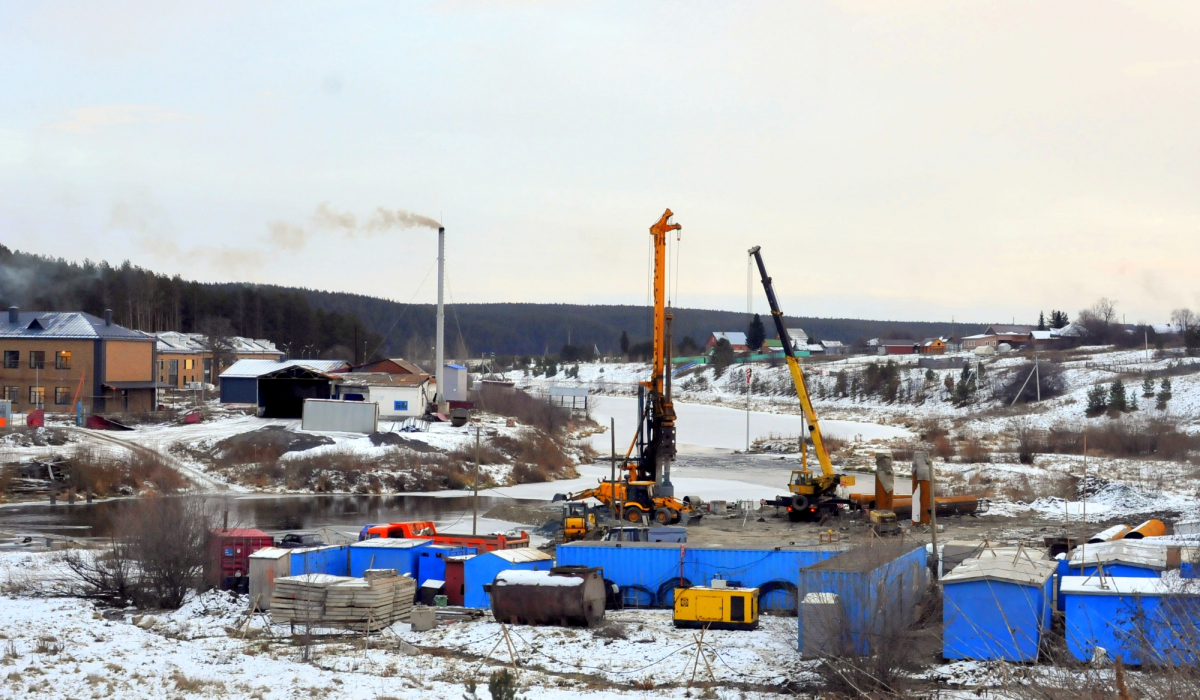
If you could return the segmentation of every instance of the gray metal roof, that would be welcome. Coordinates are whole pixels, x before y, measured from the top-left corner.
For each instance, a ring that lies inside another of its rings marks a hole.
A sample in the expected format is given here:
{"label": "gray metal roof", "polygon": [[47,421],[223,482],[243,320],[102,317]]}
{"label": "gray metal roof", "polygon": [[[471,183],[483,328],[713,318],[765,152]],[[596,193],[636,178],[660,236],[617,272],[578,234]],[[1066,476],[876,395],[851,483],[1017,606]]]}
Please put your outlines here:
{"label": "gray metal roof", "polygon": [[342,360],[288,360],[282,361],[262,359],[240,359],[220,374],[220,378],[256,378],[278,370],[298,366],[320,372],[332,372],[350,367],[349,363]]}
{"label": "gray metal roof", "polygon": [[129,329],[115,324],[105,325],[104,319],[82,312],[18,312],[16,324],[11,323],[9,313],[0,312],[0,337],[33,339],[42,338],[77,339],[113,339],[150,340],[151,336],[143,332]]}
{"label": "gray metal roof", "polygon": [[941,582],[945,584],[984,580],[994,580],[1020,584],[1042,586],[1057,570],[1057,562],[1034,558],[1038,553],[1030,552],[1028,558],[1023,551],[1010,556],[1007,552],[1001,555],[993,554],[990,550],[984,552],[978,557],[965,560],[950,573],[942,577]]}
{"label": "gray metal roof", "polygon": [[[209,351],[205,346],[205,335],[198,333],[182,333],[171,331],[152,334],[157,342],[157,352],[162,353],[205,353]],[[227,338],[232,352],[239,354],[250,354],[281,355],[281,351],[270,340],[254,339],[236,336]]]}
{"label": "gray metal roof", "polygon": [[1116,563],[1164,571],[1167,567],[1167,555],[1166,546],[1162,544],[1143,540],[1117,540],[1106,542],[1082,545],[1073,550],[1070,559],[1069,566],[1075,568]]}
{"label": "gray metal roof", "polygon": [[340,385],[347,387],[385,386],[406,387],[417,387],[424,383],[432,381],[431,375],[421,374],[394,374],[378,372],[348,372],[337,374]]}

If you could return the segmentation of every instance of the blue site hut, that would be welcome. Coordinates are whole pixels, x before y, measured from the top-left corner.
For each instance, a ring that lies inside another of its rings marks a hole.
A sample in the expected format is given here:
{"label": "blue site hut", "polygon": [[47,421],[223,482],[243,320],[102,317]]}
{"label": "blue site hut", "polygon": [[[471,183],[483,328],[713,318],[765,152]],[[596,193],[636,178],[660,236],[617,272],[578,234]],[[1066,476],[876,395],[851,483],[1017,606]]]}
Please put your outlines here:
{"label": "blue site hut", "polygon": [[1138,577],[1077,576],[1064,578],[1060,592],[1066,607],[1066,636],[1068,651],[1079,661],[1110,661],[1120,658],[1124,664],[1195,665],[1200,644],[1200,591],[1188,580]]}
{"label": "blue site hut", "polygon": [[556,564],[552,556],[537,549],[525,547],[512,549],[498,550],[477,555],[465,560],[463,564],[463,606],[470,608],[491,608],[490,597],[484,590],[484,585],[492,584],[498,572],[510,570],[548,571]]}
{"label": "blue site hut", "polygon": [[349,545],[327,545],[325,546],[293,549],[290,558],[290,570],[292,576],[307,574],[326,574],[338,576],[349,576]]}
{"label": "blue site hut", "polygon": [[1024,550],[1013,556],[987,551],[979,557],[966,560],[943,578],[943,656],[948,659],[995,660],[1017,662],[1035,661],[1038,656],[1042,634],[1050,629],[1053,611],[1052,600],[1057,562],[1033,558]]}
{"label": "blue site hut", "polygon": [[405,538],[373,538],[349,544],[349,575],[361,578],[366,569],[395,569],[398,574],[416,578],[417,570],[417,559],[420,551],[433,541],[429,539]]}
{"label": "blue site hut", "polygon": [[1068,563],[1069,571],[1068,576],[1091,576],[1099,573],[1102,567],[1104,575],[1111,577],[1136,578],[1159,578],[1168,565],[1167,545],[1145,540],[1119,540],[1110,542],[1092,543],[1079,546],[1072,553]]}

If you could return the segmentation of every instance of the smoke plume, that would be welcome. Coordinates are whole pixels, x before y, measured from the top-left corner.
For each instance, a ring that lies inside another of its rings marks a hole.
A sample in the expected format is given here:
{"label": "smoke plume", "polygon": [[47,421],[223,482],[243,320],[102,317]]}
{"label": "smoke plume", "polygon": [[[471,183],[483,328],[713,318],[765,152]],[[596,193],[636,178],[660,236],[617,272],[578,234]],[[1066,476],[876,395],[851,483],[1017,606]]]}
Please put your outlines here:
{"label": "smoke plume", "polygon": [[425,228],[436,229],[441,225],[432,218],[400,209],[393,210],[380,206],[360,225],[358,217],[352,212],[339,211],[331,206],[329,202],[322,202],[317,207],[306,226],[283,221],[276,221],[268,224],[269,242],[277,247],[291,251],[301,251],[310,239],[321,232],[332,231],[346,238],[373,236],[399,229]]}

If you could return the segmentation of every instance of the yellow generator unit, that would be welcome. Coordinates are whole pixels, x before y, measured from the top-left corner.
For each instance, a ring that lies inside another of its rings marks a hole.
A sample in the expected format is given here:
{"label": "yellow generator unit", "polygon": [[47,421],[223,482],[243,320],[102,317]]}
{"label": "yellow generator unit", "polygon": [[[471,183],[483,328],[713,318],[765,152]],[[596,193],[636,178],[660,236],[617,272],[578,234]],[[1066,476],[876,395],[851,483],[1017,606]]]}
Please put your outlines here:
{"label": "yellow generator unit", "polygon": [[712,587],[675,588],[674,623],[676,627],[721,629],[730,630],[752,630],[758,628],[758,602],[759,590],[755,588],[725,587],[722,580],[714,580]]}

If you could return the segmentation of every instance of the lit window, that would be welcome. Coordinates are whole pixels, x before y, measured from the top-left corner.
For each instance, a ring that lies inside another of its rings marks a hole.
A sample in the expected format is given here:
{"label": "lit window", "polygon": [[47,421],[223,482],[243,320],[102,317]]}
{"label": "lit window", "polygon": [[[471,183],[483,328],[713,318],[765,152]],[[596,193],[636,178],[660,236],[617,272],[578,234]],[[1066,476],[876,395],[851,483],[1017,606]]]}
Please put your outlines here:
{"label": "lit window", "polygon": [[58,351],[56,354],[55,363],[56,369],[66,370],[71,368],[71,357],[72,353],[69,351]]}
{"label": "lit window", "polygon": [[38,386],[31,386],[29,393],[29,403],[35,406],[40,406],[44,405],[45,391],[44,387]]}
{"label": "lit window", "polygon": [[9,401],[15,404],[19,402],[19,386],[4,386],[4,400]]}

